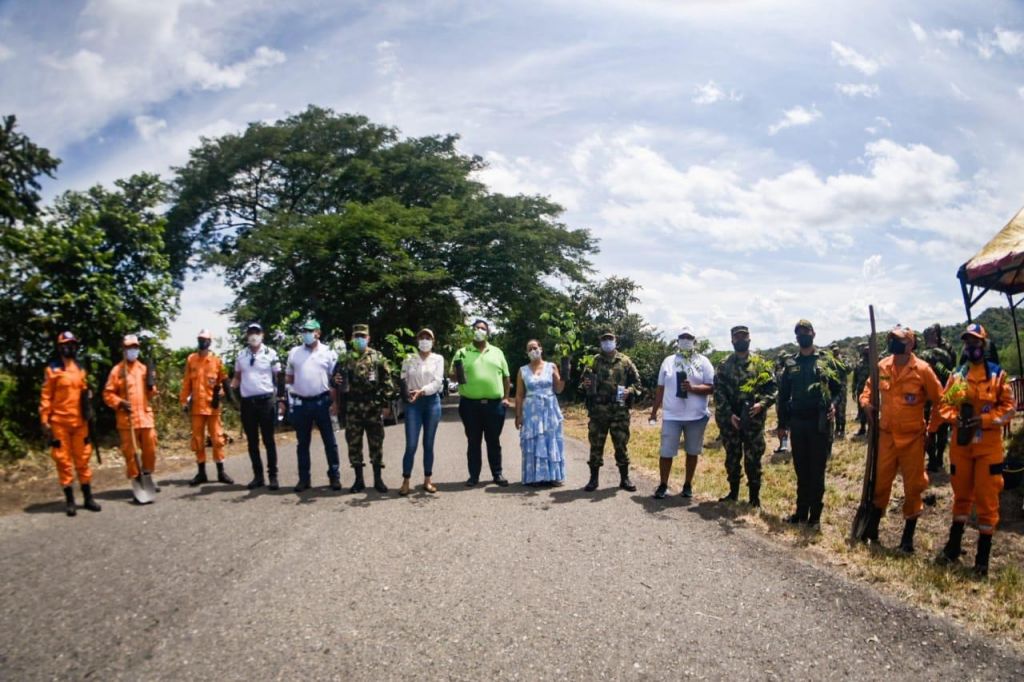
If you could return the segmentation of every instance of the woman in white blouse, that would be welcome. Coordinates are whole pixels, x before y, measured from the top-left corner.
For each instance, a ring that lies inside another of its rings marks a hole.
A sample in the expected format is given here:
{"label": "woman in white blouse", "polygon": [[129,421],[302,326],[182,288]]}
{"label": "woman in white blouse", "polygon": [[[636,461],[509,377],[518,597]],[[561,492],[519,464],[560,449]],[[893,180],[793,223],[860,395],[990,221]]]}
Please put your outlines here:
{"label": "woman in white blouse", "polygon": [[437,490],[431,481],[434,452],[434,440],[441,416],[441,394],[444,378],[444,358],[432,351],[435,336],[430,329],[424,328],[417,335],[418,353],[410,356],[402,363],[401,376],[405,390],[405,422],[406,448],[403,460],[403,481],[398,494],[404,496],[410,493],[410,479],[421,428],[423,433],[424,467],[424,491],[434,494]]}

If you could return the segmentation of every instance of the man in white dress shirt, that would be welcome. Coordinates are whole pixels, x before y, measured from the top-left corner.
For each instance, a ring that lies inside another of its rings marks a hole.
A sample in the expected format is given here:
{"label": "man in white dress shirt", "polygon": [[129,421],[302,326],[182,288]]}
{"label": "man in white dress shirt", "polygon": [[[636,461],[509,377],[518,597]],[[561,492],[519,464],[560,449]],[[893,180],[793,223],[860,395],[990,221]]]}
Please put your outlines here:
{"label": "man in white dress shirt", "polygon": [[253,322],[246,329],[246,346],[236,357],[232,387],[241,393],[241,419],[247,442],[254,478],[246,487],[251,490],[265,486],[264,471],[259,448],[259,442],[261,435],[267,452],[267,471],[270,491],[279,489],[277,453],[274,436],[278,379],[281,368],[277,353],[263,343],[263,330],[260,324]]}
{"label": "man in white dress shirt", "polygon": [[328,465],[328,476],[331,489],[341,491],[341,485],[338,448],[331,417],[334,406],[334,390],[330,385],[330,378],[337,361],[336,353],[320,341],[320,323],[311,318],[302,327],[302,344],[291,349],[288,355],[286,371],[286,382],[291,386],[293,407],[292,422],[296,430],[299,479],[294,492],[301,493],[310,487],[311,476],[310,447],[314,422],[320,432]]}

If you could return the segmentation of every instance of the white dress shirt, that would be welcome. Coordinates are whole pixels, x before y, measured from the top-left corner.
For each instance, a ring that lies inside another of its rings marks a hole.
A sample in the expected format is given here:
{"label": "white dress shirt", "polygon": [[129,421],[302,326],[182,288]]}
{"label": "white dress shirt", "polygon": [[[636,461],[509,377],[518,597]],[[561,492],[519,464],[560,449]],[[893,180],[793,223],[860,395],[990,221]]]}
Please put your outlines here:
{"label": "white dress shirt", "polygon": [[329,391],[331,374],[337,362],[337,354],[326,345],[318,341],[312,349],[302,344],[291,349],[288,356],[286,374],[293,376],[292,389],[297,396],[304,398],[312,398]]}
{"label": "white dress shirt", "polygon": [[401,368],[401,378],[405,380],[407,389],[410,393],[420,390],[425,397],[438,393],[443,388],[444,360],[440,354],[430,353],[425,360],[417,353],[406,358]]}
{"label": "white dress shirt", "polygon": [[235,373],[240,375],[240,393],[243,398],[274,393],[275,389],[274,377],[281,369],[277,353],[272,349],[262,344],[259,348],[254,351],[249,347],[244,348],[237,356],[235,364]]}

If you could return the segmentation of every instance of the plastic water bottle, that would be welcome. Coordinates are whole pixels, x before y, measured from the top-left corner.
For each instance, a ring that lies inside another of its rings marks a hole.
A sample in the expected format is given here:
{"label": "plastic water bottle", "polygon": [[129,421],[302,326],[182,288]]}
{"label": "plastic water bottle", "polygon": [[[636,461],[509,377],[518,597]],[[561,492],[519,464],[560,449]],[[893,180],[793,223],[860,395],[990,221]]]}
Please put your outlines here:
{"label": "plastic water bottle", "polygon": [[625,389],[623,386],[620,385],[616,387],[616,403],[620,405],[624,405]]}

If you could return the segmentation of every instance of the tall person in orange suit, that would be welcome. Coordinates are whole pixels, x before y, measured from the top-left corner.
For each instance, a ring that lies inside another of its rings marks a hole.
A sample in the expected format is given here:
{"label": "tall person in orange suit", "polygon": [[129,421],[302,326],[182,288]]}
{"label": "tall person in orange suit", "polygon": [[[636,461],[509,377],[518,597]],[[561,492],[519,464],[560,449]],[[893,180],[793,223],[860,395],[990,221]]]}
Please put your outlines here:
{"label": "tall person in orange suit", "polygon": [[42,429],[51,447],[51,455],[55,463],[59,481],[65,496],[67,516],[76,516],[76,506],[72,484],[76,473],[84,498],[83,507],[97,513],[102,509],[93,497],[91,488],[92,472],[89,464],[92,450],[89,440],[89,430],[83,407],[90,397],[86,373],[76,360],[79,340],[69,331],[64,331],[57,338],[58,355],[46,367],[39,408]]}
{"label": "tall person in orange suit", "polygon": [[234,483],[224,470],[224,444],[221,420],[221,405],[228,390],[228,374],[222,360],[210,350],[212,335],[209,330],[202,329],[197,336],[197,351],[187,357],[180,396],[180,401],[186,414],[191,415],[191,445],[196,457],[198,472],[188,485],[195,486],[208,482],[206,467],[206,436],[211,440],[213,457],[216,465],[218,482],[230,485]]}
{"label": "tall person in orange suit", "polygon": [[961,336],[966,362],[951,373],[938,409],[934,410],[929,425],[929,439],[933,438],[942,422],[951,424],[955,433],[950,454],[950,475],[954,498],[953,518],[947,543],[936,559],[939,564],[957,563],[962,553],[962,537],[972,509],[976,509],[979,534],[974,571],[979,577],[987,577],[993,536],[999,520],[999,497],[1003,487],[1004,451],[1002,437],[1003,426],[1012,419],[1015,409],[1012,393],[1006,373],[995,363],[986,360],[987,332],[981,324],[973,323],[968,325]]}
{"label": "tall person in orange suit", "polygon": [[928,363],[921,360],[913,353],[916,342],[914,333],[910,328],[897,326],[888,333],[888,349],[890,354],[878,363],[880,415],[872,414],[872,396],[875,389],[869,377],[859,398],[860,405],[871,420],[879,419],[879,450],[873,504],[864,538],[877,544],[879,524],[889,502],[895,477],[898,471],[902,477],[904,490],[903,515],[905,522],[899,550],[908,554],[914,551],[913,542],[917,521],[924,508],[922,496],[929,482],[924,463],[926,425],[924,412],[926,403],[937,404],[942,394],[942,386]]}
{"label": "tall person in orange suit", "polygon": [[[151,474],[155,469],[157,442],[154,415],[150,401],[157,393],[155,374],[139,359],[140,351],[138,336],[130,334],[123,338],[124,358],[111,369],[103,393],[103,398],[106,405],[115,411],[121,451],[126,463],[126,478],[141,479],[142,473]],[[138,468],[135,458],[135,445],[141,450],[142,472]],[[134,443],[131,435],[134,429]]]}

